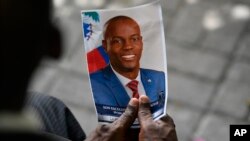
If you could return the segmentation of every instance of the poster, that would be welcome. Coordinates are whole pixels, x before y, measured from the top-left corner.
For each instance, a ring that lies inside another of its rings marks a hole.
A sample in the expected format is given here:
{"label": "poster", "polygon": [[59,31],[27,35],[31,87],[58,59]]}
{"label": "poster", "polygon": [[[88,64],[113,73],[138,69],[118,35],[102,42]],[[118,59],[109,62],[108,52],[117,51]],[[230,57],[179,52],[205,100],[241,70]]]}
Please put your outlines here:
{"label": "poster", "polygon": [[[141,95],[146,95],[149,97],[151,105],[151,111],[154,119],[158,119],[166,114],[167,98],[168,94],[166,49],[164,31],[161,7],[159,1],[154,1],[154,2],[134,7],[114,10],[91,10],[81,11],[83,36],[84,46],[88,69],[93,99],[99,123],[110,123],[117,119],[124,111],[131,97],[137,97]],[[134,123],[133,127],[140,127],[137,119]]]}

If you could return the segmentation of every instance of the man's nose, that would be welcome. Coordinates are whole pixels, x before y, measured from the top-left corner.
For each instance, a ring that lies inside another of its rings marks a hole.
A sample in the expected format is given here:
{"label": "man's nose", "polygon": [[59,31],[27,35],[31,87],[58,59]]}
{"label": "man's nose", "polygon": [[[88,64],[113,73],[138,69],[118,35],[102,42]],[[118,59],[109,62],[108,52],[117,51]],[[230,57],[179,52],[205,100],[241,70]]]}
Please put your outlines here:
{"label": "man's nose", "polygon": [[133,47],[133,46],[130,40],[128,39],[126,40],[125,41],[123,47],[123,49],[132,49]]}

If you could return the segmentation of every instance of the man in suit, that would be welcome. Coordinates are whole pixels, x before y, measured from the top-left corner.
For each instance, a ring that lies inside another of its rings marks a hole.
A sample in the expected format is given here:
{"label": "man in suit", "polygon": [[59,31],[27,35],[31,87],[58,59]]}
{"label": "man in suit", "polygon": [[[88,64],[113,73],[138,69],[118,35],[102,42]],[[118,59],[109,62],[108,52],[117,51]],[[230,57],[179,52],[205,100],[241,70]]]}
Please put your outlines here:
{"label": "man in suit", "polygon": [[[104,38],[102,44],[105,50],[108,55],[110,60],[110,64],[104,68],[94,73],[90,74],[90,78],[94,97],[98,112],[102,112],[98,110],[98,105],[104,105],[122,107],[126,107],[131,97],[135,97],[137,98],[141,95],[147,95],[149,98],[151,103],[155,102],[159,102],[161,105],[164,104],[165,96],[165,79],[164,72],[153,70],[140,68],[140,60],[143,48],[142,35],[138,23],[133,19],[129,17],[125,16],[116,16],[107,21],[104,27]],[[133,81],[136,80],[136,86],[137,92],[134,92],[133,88],[131,89],[129,85],[130,81]]]}

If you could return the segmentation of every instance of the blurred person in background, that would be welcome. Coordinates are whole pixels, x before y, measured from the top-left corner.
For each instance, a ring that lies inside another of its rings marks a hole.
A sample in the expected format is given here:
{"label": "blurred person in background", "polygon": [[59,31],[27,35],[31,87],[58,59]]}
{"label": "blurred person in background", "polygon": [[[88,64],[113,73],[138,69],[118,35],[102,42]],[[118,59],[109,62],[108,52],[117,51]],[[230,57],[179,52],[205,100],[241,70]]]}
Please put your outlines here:
{"label": "blurred person in background", "polygon": [[[50,96],[35,94],[27,94],[27,88],[33,73],[43,56],[48,55],[54,58],[59,58],[61,53],[60,34],[53,25],[50,20],[51,0],[40,0],[36,1],[32,0],[19,1],[11,0],[1,0],[1,21],[0,25],[2,37],[1,44],[1,67],[3,71],[1,79],[0,112],[0,140],[34,140],[38,141],[47,140],[56,140],[60,141],[73,140],[84,140],[86,137],[78,122],[65,104],[59,100]],[[108,125],[99,125],[90,135],[86,140],[94,141],[97,140],[104,140],[108,141],[115,140],[125,140],[127,131],[130,127],[138,115],[141,126],[141,128],[138,140],[148,140],[152,139],[157,140],[176,141],[177,137],[173,120],[168,116],[156,121],[152,121],[152,116],[150,112],[149,100],[145,95],[137,99],[131,99],[125,112],[118,120]],[[38,119],[33,118],[24,112],[26,97],[27,99],[27,106],[33,108],[36,112],[31,114],[38,114]],[[42,128],[42,130],[39,125],[39,121]]]}
{"label": "blurred person in background", "polygon": [[0,140],[23,140],[21,139],[30,140],[67,140],[67,139],[50,133],[40,132],[37,127],[39,123],[29,115],[27,115],[23,109],[24,107],[27,94],[26,90],[33,72],[38,65],[42,57],[46,54],[58,58],[60,53],[59,33],[50,22],[50,1],[48,0],[35,1],[31,0],[18,1],[10,0],[1,0],[1,20],[0,24],[1,32],[1,67],[3,71],[1,74],[1,78],[0,113]]}

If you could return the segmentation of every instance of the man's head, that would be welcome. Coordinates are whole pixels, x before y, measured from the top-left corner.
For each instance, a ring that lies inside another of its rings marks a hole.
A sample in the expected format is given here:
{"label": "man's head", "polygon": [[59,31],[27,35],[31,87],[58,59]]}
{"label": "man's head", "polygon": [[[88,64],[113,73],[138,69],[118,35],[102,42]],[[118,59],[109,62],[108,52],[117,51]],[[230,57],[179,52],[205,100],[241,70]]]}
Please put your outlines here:
{"label": "man's head", "polygon": [[140,63],[139,63],[141,56],[143,48],[143,44],[142,39],[140,28],[137,22],[131,18],[126,16],[119,16],[112,18],[106,22],[105,26],[104,35],[104,39],[102,43],[104,48],[109,56],[111,65],[117,72],[126,77],[132,79],[136,78],[137,75],[140,67]]}
{"label": "man's head", "polygon": [[2,69],[1,81],[0,90],[1,88],[0,103],[0,111],[21,111],[26,95],[26,90],[28,86],[32,74],[38,65],[43,56],[48,55],[52,57],[56,58],[60,57],[61,46],[59,30],[54,26],[50,20],[51,8],[51,0],[36,0],[38,1],[30,0],[22,1],[10,0],[6,0],[1,3],[1,18],[3,18],[3,22],[0,22],[0,34],[2,34],[3,40],[1,40],[1,46],[0,57]]}

